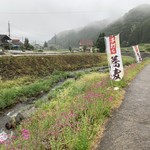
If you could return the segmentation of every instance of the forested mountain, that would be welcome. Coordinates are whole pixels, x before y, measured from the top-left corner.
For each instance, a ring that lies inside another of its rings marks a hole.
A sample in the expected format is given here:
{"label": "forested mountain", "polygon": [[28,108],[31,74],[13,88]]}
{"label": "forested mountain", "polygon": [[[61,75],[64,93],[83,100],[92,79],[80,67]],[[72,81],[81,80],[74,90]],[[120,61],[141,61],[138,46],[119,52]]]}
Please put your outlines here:
{"label": "forested mountain", "polygon": [[63,32],[53,37],[48,43],[49,45],[54,44],[61,45],[61,47],[68,48],[69,46],[74,47],[78,47],[78,41],[81,39],[91,39],[94,41],[96,41],[99,35],[99,34],[104,32],[107,35],[120,33],[121,45],[123,46],[127,46],[136,44],[141,43],[150,43],[150,5],[146,4],[145,5],[141,5],[137,7],[132,9],[121,18],[114,22],[110,24],[109,23],[108,21],[101,21],[94,24],[92,24],[78,30],[74,30],[68,31]]}
{"label": "forested mountain", "polygon": [[110,22],[106,21],[108,20],[104,20],[102,21],[96,22],[79,29],[74,30],[70,30],[62,32],[57,35],[55,35],[49,42],[48,40],[48,45],[49,47],[52,46],[67,48],[69,48],[69,46],[74,47],[78,47],[79,45],[79,40],[84,39],[91,39],[95,41],[99,35],[99,32],[105,28]]}
{"label": "forested mountain", "polygon": [[135,45],[133,44],[144,43],[150,43],[150,5],[141,5],[131,10],[127,13],[121,18],[112,24],[111,24],[102,32],[105,32],[106,35],[115,34],[121,33],[120,34],[121,44],[124,46]]}

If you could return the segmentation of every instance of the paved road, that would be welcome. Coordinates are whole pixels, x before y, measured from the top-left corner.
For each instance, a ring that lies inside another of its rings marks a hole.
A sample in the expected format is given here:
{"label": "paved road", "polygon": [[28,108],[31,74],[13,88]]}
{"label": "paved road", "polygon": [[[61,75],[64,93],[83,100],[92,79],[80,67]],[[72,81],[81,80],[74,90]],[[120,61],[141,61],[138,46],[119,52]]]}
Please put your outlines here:
{"label": "paved road", "polygon": [[106,128],[106,133],[105,131],[104,136],[98,146],[97,150],[150,150],[150,65],[148,65],[138,75],[133,81],[130,85],[125,96],[125,99],[122,104],[120,108],[115,112],[114,113],[112,118],[109,122]]}

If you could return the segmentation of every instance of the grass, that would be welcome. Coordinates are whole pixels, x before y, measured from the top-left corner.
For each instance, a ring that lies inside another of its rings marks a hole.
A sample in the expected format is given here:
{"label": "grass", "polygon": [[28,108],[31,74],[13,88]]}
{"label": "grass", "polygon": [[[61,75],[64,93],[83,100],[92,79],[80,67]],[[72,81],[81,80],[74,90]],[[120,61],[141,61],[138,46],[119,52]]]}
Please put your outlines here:
{"label": "grass", "polygon": [[9,106],[20,101],[24,101],[31,97],[35,97],[41,94],[41,93],[49,91],[50,87],[51,87],[56,83],[65,79],[70,74],[66,72],[58,72],[56,71],[50,76],[44,79],[37,79],[33,77],[24,77],[13,80],[3,81],[1,81],[0,88],[1,91],[0,96],[0,109],[4,109],[4,108]]}
{"label": "grass", "polygon": [[0,74],[0,78],[3,80],[13,79],[17,77],[22,77],[28,75],[30,75],[38,77],[45,77],[51,75],[55,70],[62,71],[71,71],[78,70],[84,68],[89,68],[98,66],[103,65],[104,62],[107,63],[106,60],[106,54],[81,54],[75,54],[77,53],[71,54],[72,53],[65,55],[54,55],[34,56],[22,56],[14,57],[10,56],[6,57],[0,57],[0,69],[1,67]]}
{"label": "grass", "polygon": [[12,80],[8,80],[4,81],[0,80],[0,92],[1,90],[0,97],[0,109],[3,109],[14,104],[19,102],[26,101],[30,98],[33,97],[37,98],[36,97],[45,92],[48,92],[53,86],[54,85],[61,81],[62,81],[68,78],[74,78],[76,79],[81,77],[81,76],[90,71],[76,72],[68,72],[58,71],[54,71],[51,76],[46,77],[42,79],[40,78],[37,79],[33,76],[28,76],[22,77]]}
{"label": "grass", "polygon": [[[127,86],[136,75],[146,64],[150,63],[150,60],[146,60],[140,64],[132,64],[125,68],[125,75],[122,81],[116,82],[110,82],[108,73],[104,74],[95,73],[93,72],[89,74],[81,76],[78,80],[72,80],[68,81],[54,91],[49,94],[50,99],[51,97],[51,102],[44,103],[40,105],[38,110],[32,117],[27,119],[20,125],[16,131],[17,133],[16,139],[9,144],[3,145],[2,149],[18,149],[23,149],[34,150],[32,149],[41,150],[49,149],[56,150],[87,150],[92,149],[93,143],[98,135],[96,134],[103,130],[102,127],[105,121],[110,115],[112,111],[120,105],[123,99],[124,95],[124,90],[123,88]],[[115,91],[114,90],[115,85],[119,87],[119,90]]]}
{"label": "grass", "polygon": [[[26,76],[18,78],[11,80],[4,80],[6,81],[0,80],[0,92],[1,90],[0,97],[0,109],[4,109],[4,108],[21,101],[25,101],[32,97],[36,97],[44,92],[48,92],[51,87],[58,82],[70,77],[80,78],[81,75],[88,72],[89,71],[79,72],[78,73],[70,72],[55,71],[50,75],[52,76],[44,77],[43,79],[39,78],[37,78],[34,76]],[[123,57],[123,61],[124,65],[128,65],[133,63],[134,61],[134,59],[126,56],[127,57]],[[105,65],[106,65],[105,61],[104,64]]]}
{"label": "grass", "polygon": [[4,81],[0,80],[0,90],[5,89],[6,89],[19,86],[22,85],[26,85],[31,83],[35,81],[37,79],[33,76],[25,76],[18,79],[10,80],[8,80]]}
{"label": "grass", "polygon": [[125,66],[135,63],[135,59],[129,56],[123,56],[122,59],[124,67]]}
{"label": "grass", "polygon": [[[142,43],[137,46],[139,46],[139,50],[142,51],[150,52],[150,44],[146,43]],[[129,51],[133,52],[133,50],[131,46],[129,47],[122,47],[121,49],[124,51]]]}

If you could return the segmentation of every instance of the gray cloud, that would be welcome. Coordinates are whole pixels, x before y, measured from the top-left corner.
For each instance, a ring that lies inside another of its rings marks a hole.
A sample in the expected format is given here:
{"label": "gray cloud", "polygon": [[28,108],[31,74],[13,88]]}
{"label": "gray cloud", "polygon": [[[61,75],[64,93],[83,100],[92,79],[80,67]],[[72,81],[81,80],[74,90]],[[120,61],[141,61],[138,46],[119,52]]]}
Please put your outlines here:
{"label": "gray cloud", "polygon": [[0,8],[0,33],[4,33],[7,34],[7,24],[10,20],[11,28],[11,33],[12,37],[23,39],[23,38],[28,37],[32,41],[43,42],[49,40],[53,35],[58,33],[64,30],[74,29],[88,24],[89,23],[107,18],[115,19],[121,17],[125,13],[131,9],[141,4],[150,4],[150,0],[128,0],[124,1],[118,0],[63,0],[7,0],[1,1]]}

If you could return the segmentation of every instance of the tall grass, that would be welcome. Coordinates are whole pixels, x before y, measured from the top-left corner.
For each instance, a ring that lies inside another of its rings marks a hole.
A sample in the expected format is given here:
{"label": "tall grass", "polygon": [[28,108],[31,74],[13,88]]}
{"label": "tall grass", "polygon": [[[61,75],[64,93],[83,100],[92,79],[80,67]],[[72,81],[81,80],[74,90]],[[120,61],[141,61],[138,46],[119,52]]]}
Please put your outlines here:
{"label": "tall grass", "polygon": [[[2,149],[10,147],[16,149],[19,147],[21,149],[25,149],[34,150],[32,149],[41,150],[47,149],[58,150],[63,150],[61,149],[70,150],[87,150],[91,149],[93,142],[101,129],[102,131],[102,126],[106,118],[110,116],[111,111],[120,105],[124,95],[124,90],[121,88],[126,86],[146,64],[150,62],[147,61],[140,64],[134,64],[127,67],[125,71],[125,76],[123,81],[113,83],[115,87],[119,85],[120,89],[114,92],[114,87],[110,84],[109,75],[105,74],[93,73],[86,75],[75,81],[71,80],[64,84],[62,88],[58,88],[55,92],[50,94],[52,98],[51,102],[43,103],[38,111],[30,118],[24,121],[17,131],[18,135],[17,134],[16,139],[9,144],[2,147]],[[24,134],[22,134],[25,130],[27,135],[24,138]]]}
{"label": "tall grass", "polygon": [[[4,81],[0,80],[0,102],[0,109],[4,109],[4,108],[16,103],[20,101],[25,101],[29,98],[32,97],[36,97],[42,93],[43,92],[47,92],[51,88],[53,84],[57,83],[57,82],[66,78],[69,76],[76,76],[76,78],[82,76],[82,73],[73,73],[58,71],[54,71],[51,76],[43,78],[44,79],[36,79],[36,77],[32,76],[28,76],[17,78],[18,79],[8,80]],[[133,63],[134,59],[130,57],[123,57],[123,61],[124,65],[127,65]]]}
{"label": "tall grass", "polygon": [[51,87],[56,83],[66,78],[70,74],[66,72],[55,72],[50,76],[44,79],[36,79],[32,77],[25,77],[16,79],[12,81],[1,81],[0,90],[1,91],[0,96],[0,109],[2,109],[11,105],[18,102],[24,100],[22,101],[26,100],[31,97],[35,97],[41,94],[41,93],[49,91],[50,87]]}

